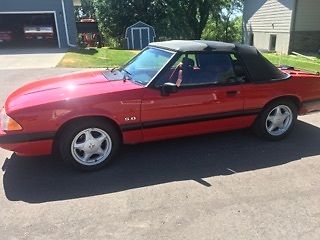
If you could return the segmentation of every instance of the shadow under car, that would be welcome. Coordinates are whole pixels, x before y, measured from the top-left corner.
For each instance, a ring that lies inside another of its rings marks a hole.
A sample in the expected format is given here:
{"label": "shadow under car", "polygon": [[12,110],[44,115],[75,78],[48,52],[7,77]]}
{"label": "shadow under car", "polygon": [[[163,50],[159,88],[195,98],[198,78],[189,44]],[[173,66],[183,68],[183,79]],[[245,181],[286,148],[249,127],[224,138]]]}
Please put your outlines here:
{"label": "shadow under car", "polygon": [[207,187],[211,186],[201,179],[205,178],[277,166],[306,157],[320,154],[320,148],[316,143],[320,142],[320,128],[304,122],[298,121],[295,129],[292,134],[282,141],[276,142],[270,142],[261,140],[252,135],[249,130],[244,130],[191,137],[158,142],[148,143],[131,146],[124,146],[112,165],[97,172],[81,172],[68,168],[60,161],[51,157],[23,158],[13,154],[10,159],[6,160],[3,167],[4,173],[3,181],[6,197],[12,201],[23,201],[31,203],[38,203],[78,198],[111,193],[176,181],[194,180]]}

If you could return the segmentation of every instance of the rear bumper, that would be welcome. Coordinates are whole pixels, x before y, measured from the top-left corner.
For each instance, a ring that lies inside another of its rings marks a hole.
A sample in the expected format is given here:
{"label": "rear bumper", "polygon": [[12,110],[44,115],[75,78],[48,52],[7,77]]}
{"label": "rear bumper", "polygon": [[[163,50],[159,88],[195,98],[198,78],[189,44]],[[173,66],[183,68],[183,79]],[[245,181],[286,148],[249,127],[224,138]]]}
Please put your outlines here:
{"label": "rear bumper", "polygon": [[30,40],[49,40],[53,39],[53,35],[45,34],[25,34],[25,39]]}
{"label": "rear bumper", "polygon": [[12,40],[12,34],[7,32],[0,32],[0,42],[8,41],[6,42],[8,42]]}
{"label": "rear bumper", "polygon": [[0,37],[0,43],[5,42],[11,42],[12,39],[10,37],[4,38],[6,37]]}
{"label": "rear bumper", "polygon": [[33,156],[48,155],[52,153],[53,140],[55,134],[51,132],[43,133],[21,134],[8,134],[0,130],[0,147],[7,150],[15,152],[17,155],[28,156]]}
{"label": "rear bumper", "polygon": [[299,113],[301,115],[306,115],[306,114],[315,112],[320,111],[320,99],[316,99],[312,100],[309,100],[302,103]]}

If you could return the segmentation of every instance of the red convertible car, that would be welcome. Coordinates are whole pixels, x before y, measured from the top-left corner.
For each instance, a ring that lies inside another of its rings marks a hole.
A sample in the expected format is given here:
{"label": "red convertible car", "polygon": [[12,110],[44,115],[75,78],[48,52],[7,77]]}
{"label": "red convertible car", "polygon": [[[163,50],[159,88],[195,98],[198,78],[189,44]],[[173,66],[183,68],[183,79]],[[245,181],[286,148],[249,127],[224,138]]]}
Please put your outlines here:
{"label": "red convertible car", "polygon": [[254,47],[211,41],[168,41],[152,43],[124,66],[118,69],[80,73],[52,78],[28,84],[17,90],[9,96],[1,113],[0,146],[21,155],[43,155],[58,152],[63,160],[81,169],[90,170],[99,169],[111,161],[122,143],[130,144],[200,134],[252,127],[258,135],[271,140],[278,140],[287,136],[294,127],[298,114],[302,115],[311,112],[320,110],[320,76],[290,68],[278,69],[262,56]]}

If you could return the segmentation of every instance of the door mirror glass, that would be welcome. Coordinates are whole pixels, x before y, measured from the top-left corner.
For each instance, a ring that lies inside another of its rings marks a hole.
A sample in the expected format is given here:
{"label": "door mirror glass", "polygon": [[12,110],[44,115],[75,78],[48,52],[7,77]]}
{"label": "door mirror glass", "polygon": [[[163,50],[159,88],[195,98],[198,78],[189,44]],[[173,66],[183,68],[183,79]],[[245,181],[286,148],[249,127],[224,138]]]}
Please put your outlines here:
{"label": "door mirror glass", "polygon": [[168,96],[172,93],[176,93],[178,90],[178,88],[176,84],[174,83],[166,82],[168,83],[164,83],[161,88],[161,95],[164,96]]}

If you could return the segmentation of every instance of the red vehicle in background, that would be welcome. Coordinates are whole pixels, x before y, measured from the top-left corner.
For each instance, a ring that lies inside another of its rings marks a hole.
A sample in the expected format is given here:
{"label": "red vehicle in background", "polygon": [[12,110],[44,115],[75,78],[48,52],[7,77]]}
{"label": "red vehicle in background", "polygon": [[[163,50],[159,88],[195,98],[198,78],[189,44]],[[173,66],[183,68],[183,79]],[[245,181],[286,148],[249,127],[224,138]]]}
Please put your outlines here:
{"label": "red vehicle in background", "polygon": [[43,26],[36,25],[32,26],[25,26],[24,29],[24,35],[26,40],[53,40],[54,38],[54,31],[52,26]]}
{"label": "red vehicle in background", "polygon": [[78,31],[80,31],[81,40],[82,44],[86,46],[87,47],[101,47],[101,37],[99,32],[98,27],[96,20],[92,19],[81,19],[79,23],[78,24]]}
{"label": "red vehicle in background", "polygon": [[0,30],[0,44],[3,43],[8,43],[12,41],[13,39],[13,32],[8,30]]}
{"label": "red vehicle in background", "polygon": [[36,41],[37,42],[49,43],[49,44],[54,42],[55,40],[55,29],[52,22],[52,19],[50,19],[46,16],[39,15],[37,16],[33,16],[29,19],[26,22],[23,28],[24,39],[31,43]]}
{"label": "red vehicle in background", "polygon": [[168,41],[152,43],[126,64],[118,69],[88,72],[56,77],[28,84],[17,90],[8,97],[0,115],[0,147],[13,151],[20,155],[32,156],[50,154],[55,151],[68,163],[83,170],[94,170],[106,166],[115,155],[122,143],[131,144],[207,133],[218,132],[251,127],[257,135],[272,141],[284,139],[293,130],[298,116],[320,110],[320,74],[313,74],[290,68],[277,68],[266,59],[253,47],[237,44],[209,41]]}

